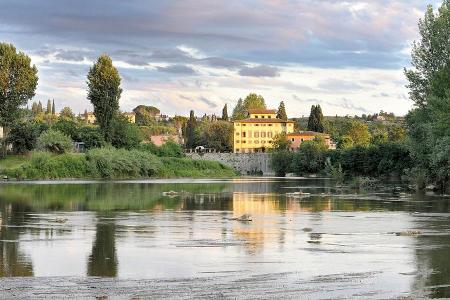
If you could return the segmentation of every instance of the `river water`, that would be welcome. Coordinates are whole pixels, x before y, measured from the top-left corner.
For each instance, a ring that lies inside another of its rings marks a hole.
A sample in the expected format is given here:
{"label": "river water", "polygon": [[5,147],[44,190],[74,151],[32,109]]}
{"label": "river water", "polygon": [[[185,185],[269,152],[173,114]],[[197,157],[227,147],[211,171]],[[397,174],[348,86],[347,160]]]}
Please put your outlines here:
{"label": "river water", "polygon": [[[402,186],[391,183],[372,191],[358,191],[336,187],[327,179],[242,178],[226,180],[168,180],[109,182],[41,182],[0,184],[0,195],[0,298],[101,297],[118,298],[287,298],[328,299],[369,298],[378,299],[410,297],[415,298],[450,297],[450,197],[407,192]],[[234,219],[248,213],[252,220],[244,222]]]}

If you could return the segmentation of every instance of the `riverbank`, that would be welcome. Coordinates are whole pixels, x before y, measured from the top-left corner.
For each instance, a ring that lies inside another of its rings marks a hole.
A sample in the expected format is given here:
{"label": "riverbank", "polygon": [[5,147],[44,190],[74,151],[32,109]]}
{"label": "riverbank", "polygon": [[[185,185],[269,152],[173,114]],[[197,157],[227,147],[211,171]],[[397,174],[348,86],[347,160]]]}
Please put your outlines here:
{"label": "riverbank", "polygon": [[159,157],[144,151],[107,148],[103,149],[93,149],[85,154],[71,153],[56,155],[45,152],[35,152],[26,156],[9,156],[0,160],[0,174],[10,179],[25,180],[68,179],[134,179],[157,178],[189,178],[232,177],[237,174],[233,169],[218,162],[193,160],[189,158],[167,157]]}

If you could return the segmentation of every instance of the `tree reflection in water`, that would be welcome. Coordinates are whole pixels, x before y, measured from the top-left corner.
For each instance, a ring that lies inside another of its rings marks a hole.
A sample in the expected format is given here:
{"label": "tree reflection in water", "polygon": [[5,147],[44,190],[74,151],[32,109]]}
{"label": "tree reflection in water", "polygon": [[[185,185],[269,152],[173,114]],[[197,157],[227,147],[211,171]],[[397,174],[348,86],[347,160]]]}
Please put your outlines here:
{"label": "tree reflection in water", "polygon": [[103,218],[107,216],[98,217],[98,223],[97,221],[95,239],[92,247],[92,251],[88,261],[88,276],[93,276],[116,277],[118,272],[118,263],[115,238],[116,238],[116,226],[113,218]]}
{"label": "tree reflection in water", "polygon": [[20,249],[20,245],[18,241],[19,237],[25,230],[22,226],[30,220],[26,212],[29,211],[29,207],[20,202],[12,203],[7,203],[1,202],[0,206],[1,212],[0,242],[0,277],[25,276],[33,276],[33,266],[30,258],[22,253]]}

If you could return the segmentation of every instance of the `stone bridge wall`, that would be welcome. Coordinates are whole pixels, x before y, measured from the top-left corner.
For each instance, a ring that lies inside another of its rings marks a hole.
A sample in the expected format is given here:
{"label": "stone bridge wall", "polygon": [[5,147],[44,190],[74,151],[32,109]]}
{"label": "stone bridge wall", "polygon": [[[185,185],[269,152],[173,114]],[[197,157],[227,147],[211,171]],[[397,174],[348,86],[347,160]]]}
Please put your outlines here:
{"label": "stone bridge wall", "polygon": [[202,153],[204,154],[196,153],[186,153],[186,156],[193,159],[202,160],[207,160],[218,161],[233,168],[237,171],[244,175],[250,174],[261,173],[261,172],[265,175],[271,175],[274,173],[270,165],[270,159],[268,153]]}

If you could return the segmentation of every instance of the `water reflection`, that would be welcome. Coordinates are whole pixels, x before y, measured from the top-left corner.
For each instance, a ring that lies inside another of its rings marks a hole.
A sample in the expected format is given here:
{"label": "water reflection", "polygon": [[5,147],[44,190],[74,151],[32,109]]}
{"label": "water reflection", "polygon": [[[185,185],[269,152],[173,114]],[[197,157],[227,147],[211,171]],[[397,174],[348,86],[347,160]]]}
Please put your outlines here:
{"label": "water reflection", "polygon": [[[205,276],[209,274],[290,272],[309,278],[328,275],[330,265],[335,273],[351,272],[355,273],[382,274],[365,279],[373,286],[386,291],[385,297],[402,295],[409,292],[426,297],[450,297],[450,228],[449,199],[431,194],[392,194],[392,186],[387,185],[379,190],[365,193],[336,189],[325,179],[306,180],[252,179],[209,182],[156,183],[34,184],[4,184],[0,186],[1,225],[0,230],[0,276],[101,276],[105,277],[144,278]],[[396,236],[391,233],[404,231],[410,229],[419,229],[424,233],[418,237]],[[81,268],[70,267],[63,272],[54,264],[69,258]],[[252,214],[253,222],[239,222],[234,219],[244,214]],[[56,218],[68,218],[66,223],[56,223]],[[53,257],[44,256],[52,250]]]}
{"label": "water reflection", "polygon": [[92,251],[88,261],[87,275],[92,276],[98,276],[113,277],[117,276],[118,262],[116,251],[116,233],[114,219],[106,217],[103,220],[100,216],[97,222],[95,239],[92,247]]}

